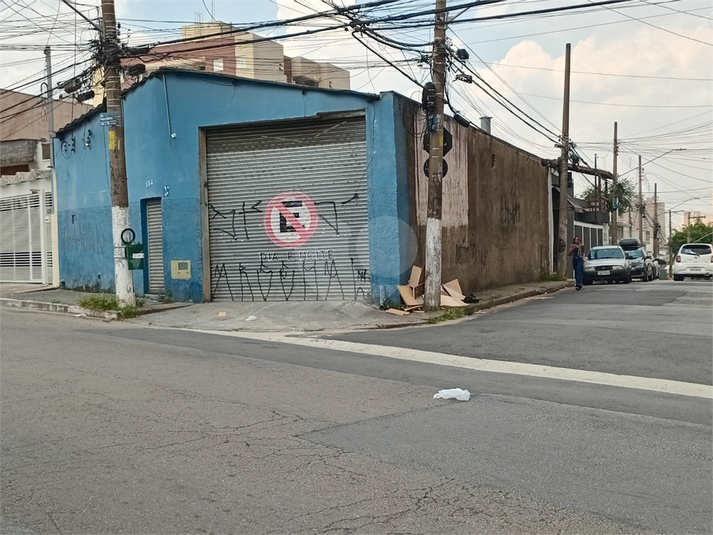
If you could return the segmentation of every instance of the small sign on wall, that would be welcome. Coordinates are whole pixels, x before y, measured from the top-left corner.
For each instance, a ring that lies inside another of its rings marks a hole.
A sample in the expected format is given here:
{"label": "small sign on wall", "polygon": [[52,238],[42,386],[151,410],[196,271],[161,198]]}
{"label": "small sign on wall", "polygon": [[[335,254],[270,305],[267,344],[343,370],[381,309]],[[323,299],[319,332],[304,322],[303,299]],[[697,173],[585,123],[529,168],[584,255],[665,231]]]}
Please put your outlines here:
{"label": "small sign on wall", "polygon": [[191,279],[191,264],[190,260],[171,260],[171,275],[172,279]]}

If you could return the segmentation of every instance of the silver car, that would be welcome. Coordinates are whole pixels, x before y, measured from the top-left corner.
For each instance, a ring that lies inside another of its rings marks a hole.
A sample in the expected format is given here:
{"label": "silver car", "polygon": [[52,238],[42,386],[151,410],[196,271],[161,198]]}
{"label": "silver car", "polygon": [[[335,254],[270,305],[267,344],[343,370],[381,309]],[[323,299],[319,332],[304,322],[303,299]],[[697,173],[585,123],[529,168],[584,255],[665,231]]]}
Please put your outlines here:
{"label": "silver car", "polygon": [[585,285],[589,285],[596,281],[600,280],[610,282],[621,282],[627,284],[631,281],[631,269],[629,261],[626,257],[624,250],[618,245],[592,247],[586,255],[584,265],[584,277],[583,281]]}

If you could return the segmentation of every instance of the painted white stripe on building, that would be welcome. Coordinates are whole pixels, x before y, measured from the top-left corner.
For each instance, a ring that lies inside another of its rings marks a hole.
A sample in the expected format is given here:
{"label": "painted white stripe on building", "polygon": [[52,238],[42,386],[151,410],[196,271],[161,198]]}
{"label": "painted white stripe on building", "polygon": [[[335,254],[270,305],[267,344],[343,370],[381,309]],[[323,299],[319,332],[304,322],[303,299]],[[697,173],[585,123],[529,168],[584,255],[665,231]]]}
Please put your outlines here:
{"label": "painted white stripe on building", "polygon": [[532,364],[501,361],[467,357],[414,349],[375,345],[327,339],[295,337],[277,333],[261,333],[210,331],[198,331],[205,333],[289,344],[331,350],[373,355],[432,364],[450,366],[485,372],[501,373],[567,381],[571,381],[625,388],[637,389],[700,398],[713,399],[713,386],[662,379],[640,377]]}

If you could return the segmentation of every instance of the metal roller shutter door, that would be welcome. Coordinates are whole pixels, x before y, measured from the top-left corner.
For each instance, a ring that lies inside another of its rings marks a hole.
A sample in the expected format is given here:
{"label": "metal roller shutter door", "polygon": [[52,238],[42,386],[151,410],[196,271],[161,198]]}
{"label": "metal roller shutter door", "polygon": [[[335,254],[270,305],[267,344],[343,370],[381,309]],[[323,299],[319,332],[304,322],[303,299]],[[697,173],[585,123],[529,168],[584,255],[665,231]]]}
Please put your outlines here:
{"label": "metal roller shutter door", "polygon": [[361,117],[355,117],[241,126],[212,130],[207,133],[207,173],[211,292],[212,300],[262,300],[266,301],[307,300],[352,300],[368,298],[370,290],[367,201],[367,162],[365,120]]}
{"label": "metal roller shutter door", "polygon": [[162,294],[164,290],[163,242],[162,229],[162,222],[161,203],[160,199],[146,201],[147,224],[148,258],[149,284],[149,293],[156,294]]}

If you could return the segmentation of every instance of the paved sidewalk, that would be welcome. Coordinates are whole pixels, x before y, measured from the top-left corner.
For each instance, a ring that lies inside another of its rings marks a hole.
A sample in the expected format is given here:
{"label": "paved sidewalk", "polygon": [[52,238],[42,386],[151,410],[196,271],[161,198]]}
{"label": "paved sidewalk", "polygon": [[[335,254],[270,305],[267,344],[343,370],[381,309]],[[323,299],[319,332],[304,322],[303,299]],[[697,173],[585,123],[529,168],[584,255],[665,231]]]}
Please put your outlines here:
{"label": "paved sidewalk", "polygon": [[[127,321],[165,327],[211,330],[269,332],[299,332],[344,331],[401,327],[426,324],[429,317],[442,314],[438,312],[421,314],[413,313],[407,316],[395,316],[364,302],[313,301],[267,302],[257,301],[191,304],[183,303],[164,304],[146,299],[138,318]],[[30,285],[0,284],[0,305],[101,317],[107,319],[116,319],[116,313],[94,313],[78,308],[79,301],[85,297],[93,294],[63,289],[51,289]],[[479,292],[480,302],[467,308],[466,314],[474,314],[480,311],[526,298],[553,292],[572,285],[571,281],[539,282],[504,287]]]}

